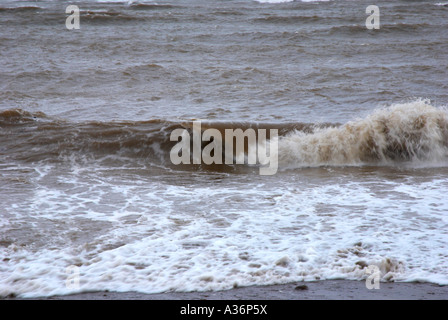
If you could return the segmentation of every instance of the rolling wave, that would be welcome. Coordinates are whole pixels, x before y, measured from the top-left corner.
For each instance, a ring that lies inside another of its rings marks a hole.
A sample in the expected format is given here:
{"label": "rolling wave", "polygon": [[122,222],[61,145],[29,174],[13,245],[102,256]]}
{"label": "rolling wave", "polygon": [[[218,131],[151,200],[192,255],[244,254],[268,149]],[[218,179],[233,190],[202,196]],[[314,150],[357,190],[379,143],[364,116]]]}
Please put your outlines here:
{"label": "rolling wave", "polygon": [[448,114],[446,110],[437,108],[431,105],[425,100],[419,100],[409,103],[393,105],[387,108],[377,110],[363,119],[353,121],[341,126],[317,130],[312,133],[296,132],[280,139],[278,152],[280,166],[292,167],[334,165],[387,164],[407,161],[435,163],[446,162],[448,158]]}
{"label": "rolling wave", "polygon": [[[326,166],[398,164],[403,162],[436,163],[445,163],[448,158],[448,114],[445,109],[433,107],[427,100],[419,100],[409,103],[392,105],[390,107],[376,110],[364,118],[355,120],[342,125],[334,123],[266,123],[203,121],[202,130],[213,128],[221,132],[223,137],[226,129],[277,129],[279,134],[278,143],[279,168],[292,168]],[[177,122],[157,119],[147,121],[73,122],[51,118],[41,112],[34,113],[18,109],[0,111],[0,156],[28,161],[52,161],[64,159],[73,155],[90,156],[94,158],[107,155],[113,155],[136,159],[158,160],[169,166],[169,152],[178,141],[170,141],[171,132],[176,129],[192,130],[192,121]]]}

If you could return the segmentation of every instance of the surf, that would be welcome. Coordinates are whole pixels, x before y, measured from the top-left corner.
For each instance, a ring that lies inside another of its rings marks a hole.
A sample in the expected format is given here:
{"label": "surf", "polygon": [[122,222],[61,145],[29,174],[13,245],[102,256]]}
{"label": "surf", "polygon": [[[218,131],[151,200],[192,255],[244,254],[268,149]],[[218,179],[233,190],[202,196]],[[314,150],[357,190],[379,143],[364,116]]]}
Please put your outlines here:
{"label": "surf", "polygon": [[[448,114],[446,109],[433,106],[428,100],[421,99],[410,102],[392,105],[374,110],[364,117],[355,119],[344,124],[332,123],[308,123],[294,122],[286,123],[202,121],[201,133],[212,129],[224,136],[225,131],[239,129],[245,132],[249,130],[278,130],[278,137],[271,141],[269,137],[267,143],[278,143],[278,147],[270,157],[278,159],[278,170],[308,167],[335,166],[389,165],[416,164],[421,166],[448,165]],[[82,156],[89,155],[92,159],[112,155],[139,160],[155,160],[171,167],[170,153],[177,142],[171,141],[170,137],[173,131],[180,130],[193,134],[194,120],[174,121],[155,119],[144,121],[107,121],[72,122],[68,120],[53,118],[41,112],[31,112],[19,109],[0,111],[0,125],[1,151],[9,157],[30,161],[49,161],[65,159],[69,156]],[[193,164],[174,167],[181,170],[202,169],[208,170],[217,166],[204,163],[198,167]],[[243,150],[246,157],[251,148],[248,140]],[[207,146],[202,143],[201,152]]]}
{"label": "surf", "polygon": [[353,120],[343,125],[317,129],[311,133],[296,131],[280,138],[278,152],[279,166],[289,168],[309,166],[329,166],[375,164],[387,164],[409,162],[446,163],[448,158],[448,115],[447,110],[432,106],[428,100],[421,99],[408,103],[396,104],[376,110],[364,118]]}

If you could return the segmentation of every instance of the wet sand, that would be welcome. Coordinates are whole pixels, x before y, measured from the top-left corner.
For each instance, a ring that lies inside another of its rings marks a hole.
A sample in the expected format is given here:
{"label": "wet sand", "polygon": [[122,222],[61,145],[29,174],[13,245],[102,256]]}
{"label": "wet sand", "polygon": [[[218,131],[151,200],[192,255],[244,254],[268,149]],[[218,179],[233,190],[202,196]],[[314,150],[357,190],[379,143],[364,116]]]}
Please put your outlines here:
{"label": "wet sand", "polygon": [[365,281],[333,280],[327,280],[325,281],[292,283],[288,284],[265,286],[255,286],[235,288],[230,290],[207,292],[175,292],[151,294],[146,294],[135,292],[90,292],[61,296],[55,296],[35,299],[54,300],[448,300],[448,286],[443,286],[427,283],[380,283],[380,289],[367,289]]}

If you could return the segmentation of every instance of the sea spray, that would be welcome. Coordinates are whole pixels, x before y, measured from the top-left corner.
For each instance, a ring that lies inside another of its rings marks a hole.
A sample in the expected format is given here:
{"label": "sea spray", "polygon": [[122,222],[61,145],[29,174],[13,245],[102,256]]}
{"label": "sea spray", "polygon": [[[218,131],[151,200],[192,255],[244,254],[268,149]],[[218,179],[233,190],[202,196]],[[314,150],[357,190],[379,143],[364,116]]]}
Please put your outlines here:
{"label": "sea spray", "polygon": [[284,168],[309,166],[336,165],[387,164],[406,161],[415,162],[441,163],[446,161],[448,156],[448,114],[446,110],[434,107],[426,100],[421,99],[413,102],[393,105],[389,107],[376,110],[365,118],[352,121],[338,127],[318,128],[312,133],[296,131],[279,140],[279,165]]}

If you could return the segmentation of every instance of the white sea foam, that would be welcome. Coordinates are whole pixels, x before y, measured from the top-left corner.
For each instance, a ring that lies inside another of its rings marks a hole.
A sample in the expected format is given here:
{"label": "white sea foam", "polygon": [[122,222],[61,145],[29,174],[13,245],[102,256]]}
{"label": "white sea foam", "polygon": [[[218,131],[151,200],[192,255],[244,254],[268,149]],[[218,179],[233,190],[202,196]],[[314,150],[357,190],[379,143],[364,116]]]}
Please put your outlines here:
{"label": "white sea foam", "polygon": [[[177,177],[176,184],[149,178],[136,183],[131,179],[103,176],[98,168],[86,168],[58,179],[64,190],[48,188],[35,191],[35,197],[21,207],[23,211],[6,207],[6,211],[17,212],[14,221],[32,221],[36,228],[46,221],[54,225],[53,244],[39,248],[14,242],[6,247],[0,247],[1,255],[5,259],[0,270],[0,295],[17,294],[27,297],[97,290],[154,292],[227,289],[235,286],[282,283],[293,281],[342,278],[349,279],[365,279],[364,265],[380,266],[383,281],[428,281],[448,285],[448,257],[445,250],[448,245],[448,206],[445,193],[448,187],[448,179],[419,179],[411,175],[406,179],[378,179],[375,174],[357,181],[348,175],[328,171],[319,181],[311,177],[280,174],[281,185],[270,184],[258,177],[253,181],[229,179],[227,175],[218,175],[213,180],[221,183],[199,183],[206,175],[198,178],[198,183],[185,184]],[[80,288],[66,288],[66,268],[72,264],[80,267]],[[94,225],[104,226],[96,236]],[[38,179],[53,179],[51,174]],[[86,220],[85,226],[78,225]]]}

